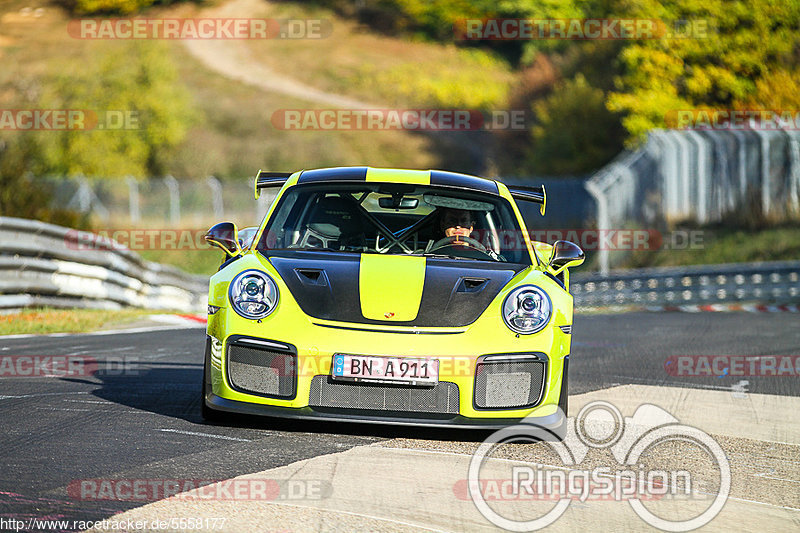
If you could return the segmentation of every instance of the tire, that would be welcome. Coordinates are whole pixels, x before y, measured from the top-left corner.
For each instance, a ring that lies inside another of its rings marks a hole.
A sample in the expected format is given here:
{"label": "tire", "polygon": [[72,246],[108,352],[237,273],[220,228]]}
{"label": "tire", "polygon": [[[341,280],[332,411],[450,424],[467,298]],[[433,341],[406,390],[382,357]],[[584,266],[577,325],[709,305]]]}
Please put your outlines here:
{"label": "tire", "polygon": [[212,389],[210,373],[211,341],[209,336],[207,336],[204,360],[203,380],[201,386],[201,396],[200,400],[201,408],[201,415],[204,420],[208,422],[220,422],[223,418],[223,413],[208,406],[206,402],[207,395],[211,393]]}

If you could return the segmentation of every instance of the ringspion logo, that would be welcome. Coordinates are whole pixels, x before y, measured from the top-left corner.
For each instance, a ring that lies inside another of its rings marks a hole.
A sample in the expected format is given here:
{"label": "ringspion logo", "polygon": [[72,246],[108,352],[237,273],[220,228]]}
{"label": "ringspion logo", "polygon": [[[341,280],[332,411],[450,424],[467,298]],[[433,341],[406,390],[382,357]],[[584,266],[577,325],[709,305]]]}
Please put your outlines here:
{"label": "ringspion logo", "polygon": [[[723,449],[712,437],[701,430],[684,424],[660,407],[649,404],[640,405],[631,417],[625,417],[611,402],[593,401],[584,406],[576,417],[567,419],[561,438],[531,418],[497,431],[487,438],[473,455],[469,465],[466,487],[468,495],[480,513],[495,526],[512,531],[534,531],[549,526],[559,519],[574,500],[584,502],[590,499],[626,501],[635,513],[650,526],[667,531],[690,531],[706,525],[716,517],[725,505],[731,489],[730,464]],[[521,443],[535,443],[553,454],[552,464],[511,460],[502,451],[504,446],[517,446]],[[507,508],[490,506],[487,501],[556,500],[546,512],[538,513],[539,508],[531,508],[532,518],[520,521],[518,514],[509,515]],[[691,464],[671,461],[678,444],[685,453],[691,453],[699,464],[709,465],[713,479],[705,479],[701,469]],[[599,449],[613,458],[613,463],[600,466],[582,465],[591,452]],[[688,513],[675,517],[674,505],[676,501],[692,501]],[[454,487],[456,497],[462,496],[463,484],[457,483]],[[501,461],[490,462],[496,454]],[[664,500],[667,506],[655,505]]]}

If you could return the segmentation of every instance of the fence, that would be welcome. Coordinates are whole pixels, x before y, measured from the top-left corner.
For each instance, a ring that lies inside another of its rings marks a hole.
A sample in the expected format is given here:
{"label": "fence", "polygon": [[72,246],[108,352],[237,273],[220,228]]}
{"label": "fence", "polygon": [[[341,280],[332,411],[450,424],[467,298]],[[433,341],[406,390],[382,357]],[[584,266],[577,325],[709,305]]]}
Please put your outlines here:
{"label": "fence", "polygon": [[[797,220],[800,216],[800,132],[783,130],[669,131],[651,131],[645,146],[632,153],[625,153],[595,174],[585,185],[597,202],[597,224],[600,229],[620,228],[634,226],[663,229],[671,222],[689,219],[702,224],[719,221],[729,216],[764,219],[771,221]],[[608,251],[599,251],[600,272],[607,274],[613,265]]]}
{"label": "fence", "polygon": [[76,232],[67,228],[30,220],[0,216],[0,309],[18,308],[36,306],[97,308],[110,309],[129,306],[156,309],[168,309],[188,311],[200,311],[205,309],[208,283],[208,277],[189,275],[171,267],[142,260],[136,253],[120,248],[111,241],[93,241],[91,250],[76,244]]}
{"label": "fence", "polygon": [[654,268],[624,271],[605,276],[575,274],[571,279],[570,288],[576,307],[583,308],[619,306],[661,307],[665,306],[708,305],[726,303],[796,304],[800,299],[800,261],[786,261],[743,264],[713,265],[673,268]]}
{"label": "fence", "polygon": [[[54,203],[84,213],[90,213],[104,224],[146,226],[161,225],[202,227],[224,220],[234,221],[241,227],[256,225],[262,220],[277,191],[265,189],[258,201],[253,200],[253,179],[249,177],[223,181],[211,176],[201,180],[179,180],[171,176],[139,180],[129,177],[123,179],[91,180],[82,176],[68,178],[44,178],[55,195]],[[582,228],[586,220],[595,219],[595,204],[584,186],[586,178],[503,177],[498,179],[508,184],[545,185],[548,193],[548,215],[543,219],[539,214],[539,205],[520,204],[523,214],[534,228]]]}
{"label": "fence", "polygon": [[262,220],[276,192],[266,190],[259,200],[253,200],[253,178],[221,181],[213,176],[198,180],[179,180],[171,176],[138,180],[132,177],[109,179],[90,179],[80,176],[66,178],[36,178],[45,181],[54,193],[54,203],[82,213],[91,213],[101,225],[116,227],[188,227],[203,228],[223,220],[235,221],[240,227],[256,225]]}

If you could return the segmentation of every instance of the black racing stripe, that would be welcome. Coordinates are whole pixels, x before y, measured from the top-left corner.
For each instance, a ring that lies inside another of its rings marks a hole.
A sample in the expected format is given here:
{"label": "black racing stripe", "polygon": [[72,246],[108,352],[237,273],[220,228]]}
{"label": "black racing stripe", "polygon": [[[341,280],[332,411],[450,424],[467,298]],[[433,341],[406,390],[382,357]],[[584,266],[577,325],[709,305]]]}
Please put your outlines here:
{"label": "black racing stripe", "polygon": [[[268,259],[278,272],[305,314],[314,318],[346,322],[369,323],[361,314],[359,287],[360,256],[357,254],[295,251],[297,252],[282,252],[279,256],[273,255]],[[304,272],[320,272],[316,279],[309,278]]]}
{"label": "black racing stripe", "polygon": [[480,191],[496,195],[499,194],[497,184],[493,181],[485,178],[452,172],[432,170],[430,174],[430,181],[431,185],[446,186]]}
{"label": "black racing stripe", "polygon": [[363,166],[361,167],[341,167],[307,170],[302,172],[298,179],[298,184],[323,182],[330,181],[366,181],[368,167]]}
{"label": "black racing stripe", "polygon": [[359,286],[360,256],[355,254],[329,252],[275,252],[269,254],[270,263],[276,268],[304,313],[313,318],[350,323],[391,326],[440,327],[463,327],[476,321],[512,277],[527,266],[513,263],[468,262],[461,260],[428,259],[420,308],[416,318],[411,321],[390,321],[367,319],[361,313]]}
{"label": "black racing stripe", "polygon": [[[425,281],[419,311],[414,325],[445,327],[462,327],[473,323],[479,318],[501,290],[521,268],[517,265],[506,263],[489,263],[490,266],[503,265],[499,268],[482,268],[465,265],[463,261],[437,260],[429,259],[426,263]],[[468,289],[465,280],[471,280],[470,288],[474,283],[474,288]]]}

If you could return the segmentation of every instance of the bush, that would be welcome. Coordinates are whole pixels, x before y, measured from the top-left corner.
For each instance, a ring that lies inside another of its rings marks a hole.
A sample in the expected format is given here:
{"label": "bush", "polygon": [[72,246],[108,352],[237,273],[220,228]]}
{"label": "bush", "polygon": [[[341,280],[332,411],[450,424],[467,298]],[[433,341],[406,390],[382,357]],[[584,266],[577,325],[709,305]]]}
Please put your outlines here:
{"label": "bush", "polygon": [[512,77],[508,64],[489,53],[479,50],[458,50],[457,60],[448,65],[441,62],[424,63],[407,63],[385,69],[363,66],[351,80],[351,84],[373,90],[383,101],[396,105],[411,105],[444,108],[479,109],[498,109],[507,105],[508,87]]}
{"label": "bush", "polygon": [[40,106],[45,109],[77,109],[95,111],[100,121],[113,115],[131,116],[130,129],[100,129],[54,132],[41,141],[39,157],[46,172],[61,175],[83,174],[87,176],[111,177],[161,175],[175,148],[183,139],[195,116],[190,104],[188,91],[180,85],[175,67],[170,60],[163,43],[149,42],[136,42],[110,48],[104,58],[77,71],[65,69],[66,73],[46,85],[47,89]]}
{"label": "bush", "polygon": [[71,12],[78,15],[108,14],[123,15],[129,15],[151,6],[155,0],[61,0],[60,3]]}
{"label": "bush", "polygon": [[88,216],[64,208],[51,206],[53,193],[43,182],[31,179],[32,173],[40,168],[37,162],[39,147],[35,137],[26,135],[17,135],[13,134],[0,138],[0,215],[40,220],[77,229],[90,229],[90,221]]}
{"label": "bush", "polygon": [[541,174],[580,174],[600,167],[612,159],[620,150],[624,134],[618,117],[605,108],[605,95],[603,91],[590,86],[583,76],[579,74],[574,79],[558,84],[551,95],[533,105],[537,123],[532,129],[533,146],[529,154],[528,163],[534,172]]}

